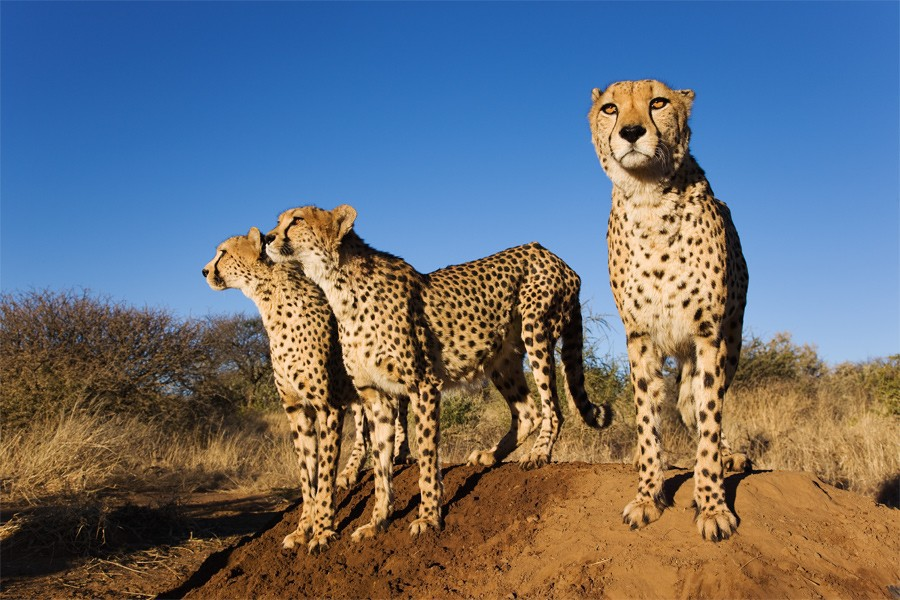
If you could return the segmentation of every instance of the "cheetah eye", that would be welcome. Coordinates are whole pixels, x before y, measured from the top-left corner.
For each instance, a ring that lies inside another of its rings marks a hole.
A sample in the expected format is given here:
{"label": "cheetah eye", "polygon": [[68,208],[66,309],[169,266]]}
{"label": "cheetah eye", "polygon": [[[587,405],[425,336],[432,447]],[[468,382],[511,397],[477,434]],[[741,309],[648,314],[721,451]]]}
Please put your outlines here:
{"label": "cheetah eye", "polygon": [[294,216],[291,222],[291,225],[295,225],[303,221],[303,218],[300,216]]}
{"label": "cheetah eye", "polygon": [[662,108],[669,104],[668,100],[664,98],[659,97],[654,99],[650,101],[650,109],[657,110]]}
{"label": "cheetah eye", "polygon": [[600,110],[604,113],[608,115],[612,115],[617,114],[617,109],[616,105],[611,103],[606,103],[608,104],[603,105]]}

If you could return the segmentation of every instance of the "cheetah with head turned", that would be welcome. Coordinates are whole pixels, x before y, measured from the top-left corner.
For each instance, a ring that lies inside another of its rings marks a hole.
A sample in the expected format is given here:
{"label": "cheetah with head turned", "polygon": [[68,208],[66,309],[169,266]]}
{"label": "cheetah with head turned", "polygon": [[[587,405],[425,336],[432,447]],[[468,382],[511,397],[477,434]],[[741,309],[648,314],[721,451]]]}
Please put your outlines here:
{"label": "cheetah with head turned", "polygon": [[731,455],[722,437],[721,426],[724,397],[738,365],[749,275],[728,207],[715,198],[704,173],[690,153],[688,119],[695,92],[688,90],[674,90],[655,80],[615,82],[604,90],[594,89],[589,116],[593,142],[602,167],[613,183],[612,205],[608,226],[609,272],[614,298],[625,328],[637,413],[639,480],[637,497],[624,509],[624,521],[638,528],[658,518],[665,505],[657,411],[665,392],[661,370],[666,356],[680,362],[679,405],[684,423],[697,426],[699,432],[694,495],[697,529],[706,540],[726,539],[736,530],[736,519],[725,503],[723,461],[742,463],[744,456]]}
{"label": "cheetah with head turned", "polygon": [[[349,487],[359,479],[367,451],[364,419],[357,393],[344,367],[334,317],[320,289],[306,277],[298,263],[274,265],[266,256],[262,236],[258,228],[252,228],[247,235],[230,237],[217,247],[215,256],[203,269],[203,276],[213,290],[239,289],[257,305],[270,342],[270,351],[276,386],[288,418],[301,469],[302,512],[298,528],[283,540],[285,549],[306,543],[311,554],[324,550],[334,536],[334,488],[339,456],[339,444],[344,412],[349,405],[357,425],[353,451],[336,482],[338,487]],[[398,459],[402,461],[408,452],[403,421],[398,423]],[[399,404],[405,412],[406,401]]]}
{"label": "cheetah with head turned", "polygon": [[[470,463],[490,465],[502,460],[525,440],[537,423],[523,371],[523,359],[527,351],[541,400],[541,429],[533,448],[520,462],[526,469],[548,463],[562,418],[556,396],[554,346],[560,338],[567,393],[587,424],[600,428],[610,423],[610,410],[590,404],[584,391],[582,321],[579,301],[580,279],[563,261],[536,243],[524,245],[475,261],[423,274],[401,259],[370,247],[352,230],[357,211],[345,204],[330,211],[309,206],[285,211],[267,238],[268,253],[275,261],[300,260],[307,275],[322,288],[337,319],[347,368],[374,418],[373,443],[375,454],[389,452],[391,442],[391,396],[408,393],[416,418],[422,504],[410,532],[415,535],[430,528],[440,529],[442,485],[438,459],[440,390],[446,386],[489,377],[507,400],[511,413],[511,428],[493,449],[473,452]],[[354,532],[354,538],[366,537],[385,527],[392,510],[391,473],[383,456],[376,458],[376,505],[371,522]]]}

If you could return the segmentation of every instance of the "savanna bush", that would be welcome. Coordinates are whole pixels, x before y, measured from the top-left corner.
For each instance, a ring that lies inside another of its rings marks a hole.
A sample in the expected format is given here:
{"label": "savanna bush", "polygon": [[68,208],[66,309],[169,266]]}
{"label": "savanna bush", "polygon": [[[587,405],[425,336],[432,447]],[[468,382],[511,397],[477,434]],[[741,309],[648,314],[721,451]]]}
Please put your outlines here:
{"label": "savanna bush", "polygon": [[77,406],[99,414],[125,414],[158,418],[172,426],[213,422],[240,410],[274,403],[275,393],[266,335],[260,320],[237,316],[184,321],[161,309],[131,307],[83,292],[42,290],[0,296],[0,408],[5,426],[16,428],[44,414],[65,412]]}
{"label": "savanna bush", "polygon": [[99,408],[113,412],[158,413],[157,405],[165,399],[181,398],[190,392],[201,356],[197,323],[181,322],[162,310],[132,308],[83,292],[46,290],[0,296],[0,377],[3,383],[0,393],[0,403],[5,425],[17,425],[32,419],[39,414],[69,409],[77,405]]}

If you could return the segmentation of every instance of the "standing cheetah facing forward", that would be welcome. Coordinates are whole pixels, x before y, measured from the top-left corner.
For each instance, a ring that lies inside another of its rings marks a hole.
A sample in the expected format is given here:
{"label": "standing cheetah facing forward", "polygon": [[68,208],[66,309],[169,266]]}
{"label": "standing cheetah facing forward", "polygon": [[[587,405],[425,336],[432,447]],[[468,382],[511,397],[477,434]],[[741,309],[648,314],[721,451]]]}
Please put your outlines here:
{"label": "standing cheetah facing forward", "polygon": [[687,123],[694,94],[692,90],[673,90],[656,80],[612,83],[606,90],[593,89],[593,104],[588,116],[595,148],[603,168],[613,182],[612,205],[608,226],[609,269],[612,291],[625,328],[637,410],[640,478],[637,497],[624,510],[624,521],[638,528],[660,517],[664,504],[657,410],[665,392],[661,370],[665,357],[674,357],[681,365],[679,404],[683,420],[699,429],[694,498],[698,530],[706,540],[727,539],[736,528],[736,519],[726,505],[723,484],[723,453],[729,452],[721,434],[723,400],[739,361],[748,274],[740,243],[727,206],[715,198],[706,177],[688,150],[690,131]]}
{"label": "standing cheetah facing forward", "polygon": [[[582,323],[579,301],[580,279],[562,260],[535,243],[515,248],[479,260],[422,275],[401,259],[370,248],[352,229],[357,211],[344,204],[329,212],[311,206],[289,210],[280,215],[278,225],[267,237],[269,255],[276,261],[299,260],[308,276],[322,288],[336,316],[346,365],[374,420],[373,445],[377,456],[390,451],[392,410],[388,397],[408,393],[416,416],[422,502],[411,532],[415,535],[429,527],[441,528],[441,485],[438,456],[439,397],[442,386],[489,376],[510,404],[511,428],[493,449],[473,452],[469,462],[489,465],[501,460],[523,442],[536,424],[523,371],[523,358],[527,350],[541,399],[541,431],[530,453],[521,460],[527,469],[547,463],[562,420],[556,396],[554,356],[555,342],[562,337],[562,357],[568,394],[587,424],[600,428],[611,421],[608,408],[591,405],[584,390]],[[385,526],[392,510],[390,467],[383,456],[376,459],[376,505],[371,522],[353,533],[356,538],[370,535]]]}
{"label": "standing cheetah facing forward", "polygon": [[[356,426],[356,437],[353,451],[337,481],[338,487],[348,487],[357,481],[365,459],[366,449],[364,421],[356,392],[343,364],[335,320],[321,290],[303,274],[298,264],[273,265],[266,256],[261,232],[253,227],[247,235],[231,237],[218,246],[214,257],[203,270],[203,276],[214,290],[239,289],[257,305],[270,341],[270,352],[276,385],[289,421],[301,469],[302,512],[298,529],[285,537],[283,545],[288,548],[308,542],[308,550],[313,553],[324,550],[334,535],[334,487],[339,455],[339,444],[344,411],[349,405],[353,410]],[[399,454],[408,453],[403,427],[398,423],[398,432],[403,441],[399,446]],[[406,402],[400,402],[404,413]]]}

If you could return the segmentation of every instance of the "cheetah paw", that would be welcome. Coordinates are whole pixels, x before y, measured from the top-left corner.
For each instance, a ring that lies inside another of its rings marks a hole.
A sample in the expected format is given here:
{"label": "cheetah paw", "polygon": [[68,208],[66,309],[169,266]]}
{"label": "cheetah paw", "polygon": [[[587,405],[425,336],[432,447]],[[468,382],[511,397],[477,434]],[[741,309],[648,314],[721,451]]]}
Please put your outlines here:
{"label": "cheetah paw", "polygon": [[702,511],[697,514],[696,521],[697,527],[699,532],[704,539],[715,542],[729,538],[735,531],[737,527],[737,522],[736,518],[731,511],[726,508],[720,508],[713,511]]}
{"label": "cheetah paw", "polygon": [[658,499],[637,498],[626,506],[623,512],[623,519],[624,523],[630,525],[631,529],[638,529],[658,519],[661,515],[665,507],[664,503]]}
{"label": "cheetah paw", "polygon": [[338,475],[336,482],[337,489],[348,489],[355,485],[360,480],[360,473],[354,469],[355,470],[346,470]]}
{"label": "cheetah paw", "polygon": [[283,539],[282,546],[285,549],[292,549],[296,547],[307,543],[311,535],[307,529],[299,528],[288,535]]}
{"label": "cheetah paw", "polygon": [[336,537],[336,532],[332,530],[326,530],[314,536],[308,543],[308,552],[312,555],[316,555],[327,550],[330,544]]}
{"label": "cheetah paw", "polygon": [[409,452],[396,455],[393,459],[393,465],[409,465],[414,464],[417,462],[416,458],[412,456]]}
{"label": "cheetah paw", "polygon": [[729,472],[738,472],[738,473],[750,471],[752,467],[752,462],[745,454],[736,452],[732,453],[727,453],[723,452],[722,460],[724,469]]}
{"label": "cheetah paw", "polygon": [[472,466],[492,466],[496,464],[496,461],[494,453],[490,451],[482,451],[476,450],[470,454],[467,460],[467,465]]}
{"label": "cheetah paw", "polygon": [[387,527],[387,521],[383,521],[381,522],[371,522],[356,529],[351,536],[352,542],[358,542],[364,539],[372,538]]}
{"label": "cheetah paw", "polygon": [[410,534],[414,537],[426,532],[428,529],[432,528],[438,532],[441,528],[440,519],[421,517],[413,521],[410,527]]}
{"label": "cheetah paw", "polygon": [[520,459],[520,467],[524,470],[530,470],[542,467],[550,463],[550,458],[549,454],[535,452],[531,452]]}

